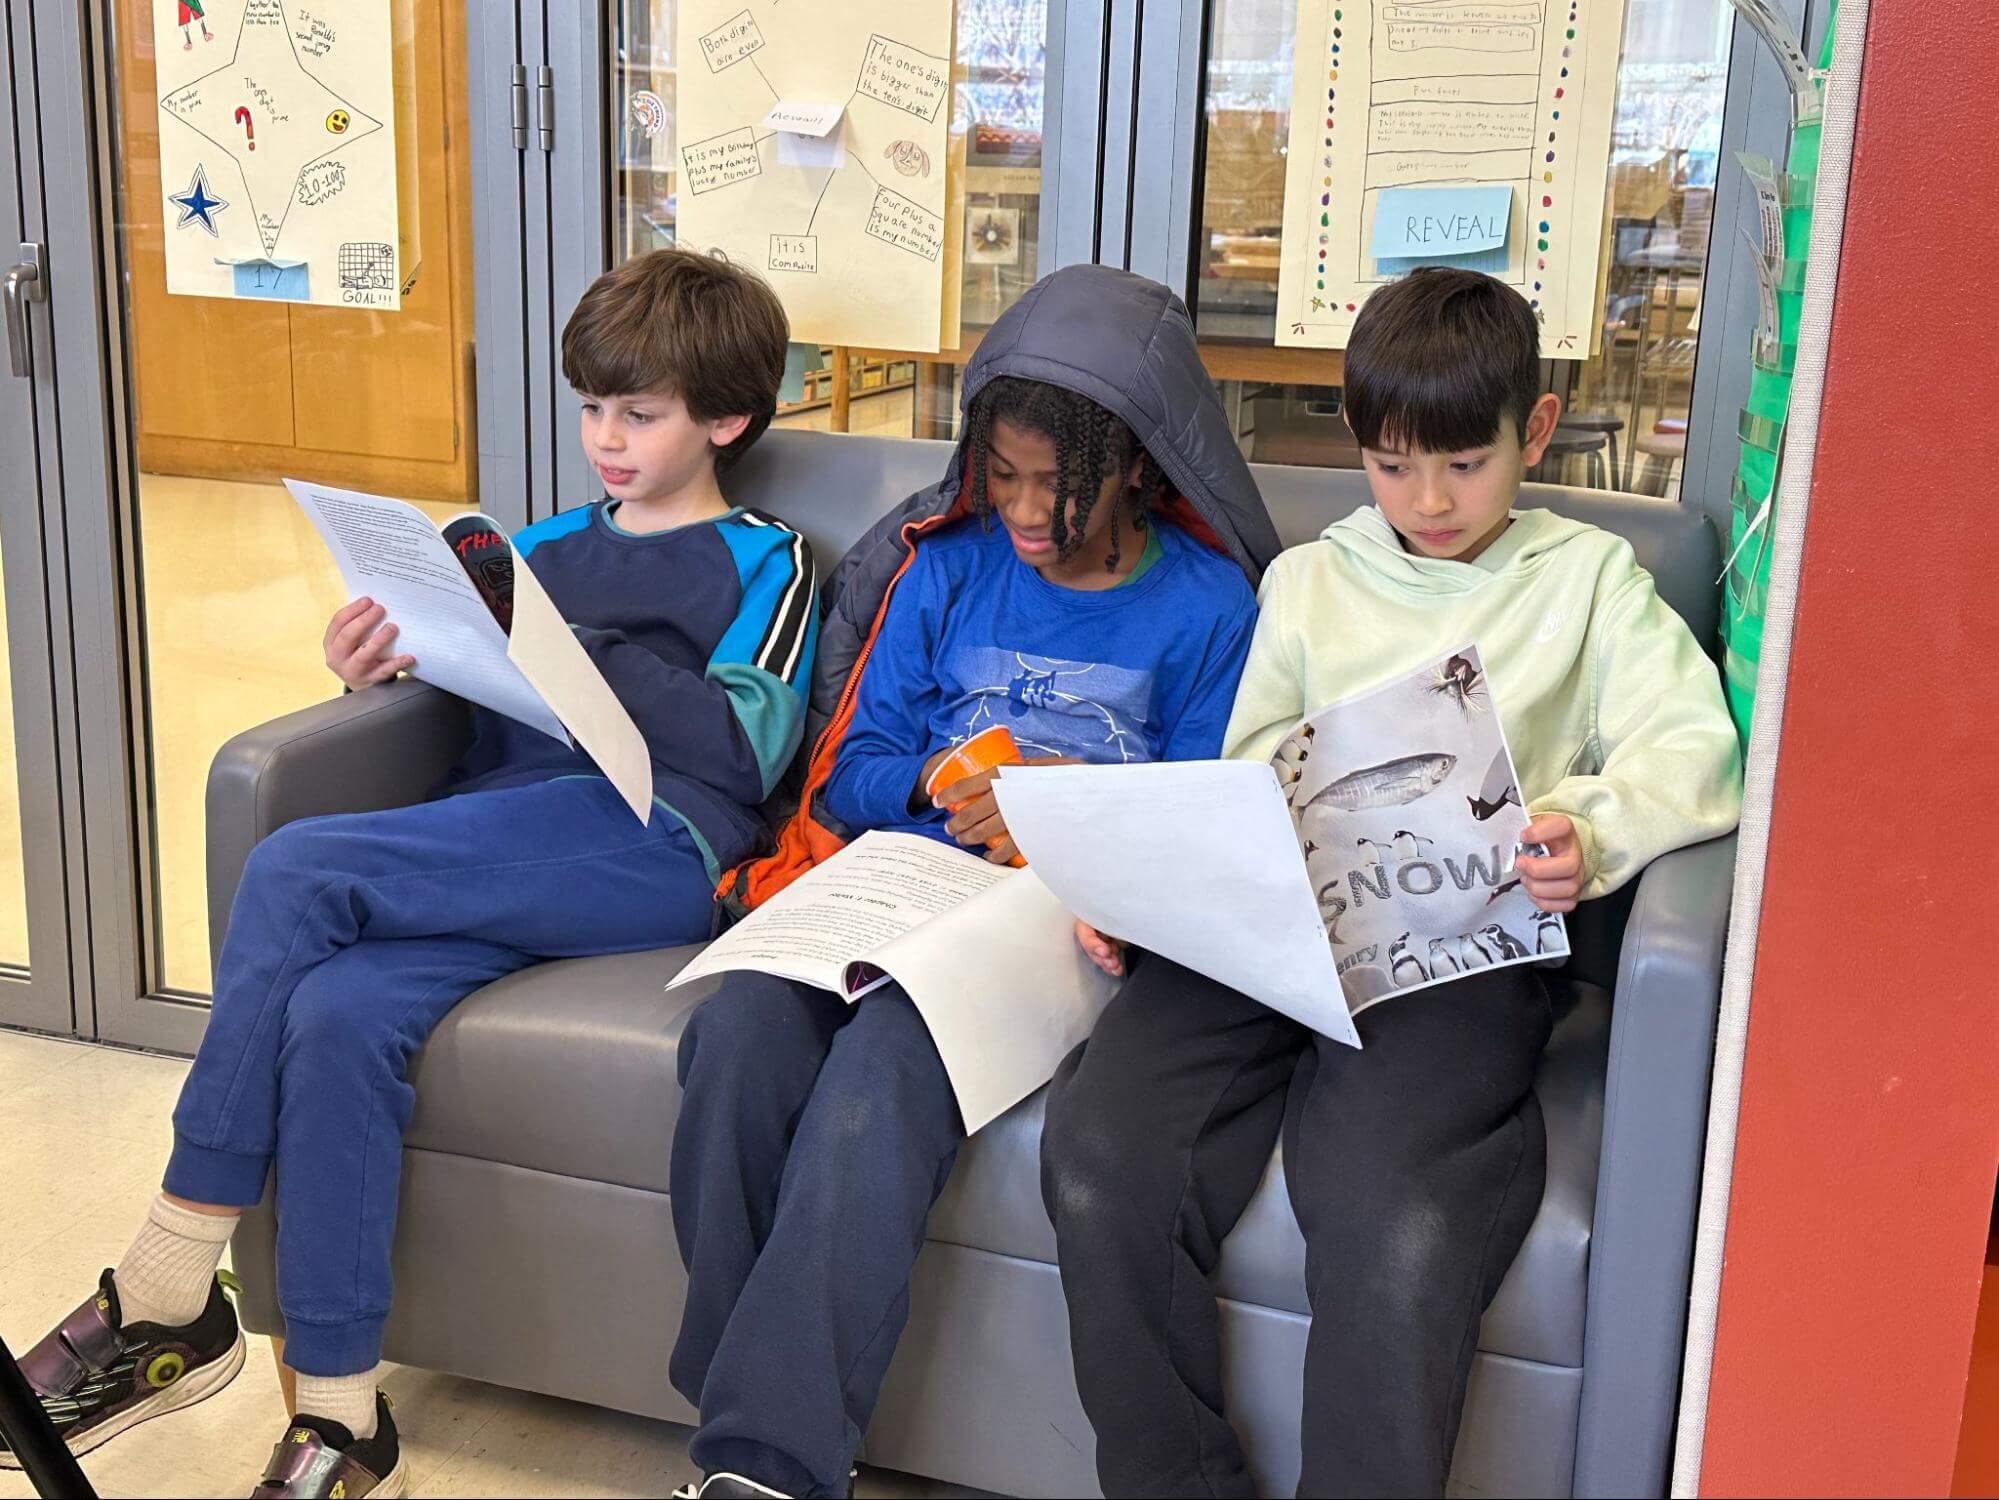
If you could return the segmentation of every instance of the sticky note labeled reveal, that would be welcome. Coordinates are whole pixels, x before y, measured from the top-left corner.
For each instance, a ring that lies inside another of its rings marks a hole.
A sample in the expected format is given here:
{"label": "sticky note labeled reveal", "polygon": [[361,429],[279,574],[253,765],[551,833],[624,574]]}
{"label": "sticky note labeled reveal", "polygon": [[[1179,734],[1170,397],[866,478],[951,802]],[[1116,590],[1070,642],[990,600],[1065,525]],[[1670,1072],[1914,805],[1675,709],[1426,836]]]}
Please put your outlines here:
{"label": "sticky note labeled reveal", "polygon": [[1513,196],[1511,185],[1501,183],[1442,187],[1402,187],[1381,190],[1375,203],[1370,249],[1379,275],[1399,275],[1423,266],[1447,265],[1492,274],[1505,272]]}
{"label": "sticky note labeled reveal", "polygon": [[845,104],[780,100],[761,118],[760,127],[775,134],[777,162],[780,166],[802,168],[838,168],[845,165]]}

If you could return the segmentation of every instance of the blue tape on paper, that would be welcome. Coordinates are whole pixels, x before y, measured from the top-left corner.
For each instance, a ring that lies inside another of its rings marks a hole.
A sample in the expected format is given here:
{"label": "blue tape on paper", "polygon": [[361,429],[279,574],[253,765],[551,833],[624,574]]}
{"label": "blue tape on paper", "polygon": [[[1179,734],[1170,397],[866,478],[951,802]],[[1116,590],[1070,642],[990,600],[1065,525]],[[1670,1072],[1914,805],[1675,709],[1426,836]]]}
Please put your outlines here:
{"label": "blue tape on paper", "polygon": [[1478,184],[1446,187],[1408,187],[1383,189],[1377,196],[1370,249],[1380,275],[1398,275],[1423,266],[1447,265],[1496,275],[1505,271],[1513,193],[1509,184]]}

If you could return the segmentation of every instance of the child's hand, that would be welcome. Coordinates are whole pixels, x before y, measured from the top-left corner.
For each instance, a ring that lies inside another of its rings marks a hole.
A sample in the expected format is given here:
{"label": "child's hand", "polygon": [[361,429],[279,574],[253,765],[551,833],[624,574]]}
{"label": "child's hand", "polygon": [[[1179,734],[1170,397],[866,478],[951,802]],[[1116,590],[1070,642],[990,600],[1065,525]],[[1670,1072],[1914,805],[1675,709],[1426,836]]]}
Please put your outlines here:
{"label": "child's hand", "polygon": [[1540,844],[1547,852],[1542,856],[1517,854],[1514,867],[1539,910],[1565,913],[1576,909],[1585,881],[1582,851],[1571,819],[1557,812],[1534,817],[1520,835],[1522,845]]}
{"label": "child's hand", "polygon": [[1102,972],[1113,978],[1122,978],[1125,974],[1124,954],[1127,945],[1121,940],[1109,937],[1079,919],[1075,923],[1076,938],[1083,951]]}
{"label": "child's hand", "polygon": [[357,689],[384,681],[415,666],[415,657],[392,652],[398,626],[386,621],[386,608],[365,597],[354,600],[334,613],[326,629],[323,641],[325,663],[350,689]]}
{"label": "child's hand", "polygon": [[[967,847],[985,846],[987,860],[1000,864],[1011,863],[1018,855],[1018,850],[1007,830],[991,788],[998,771],[989,769],[940,789],[932,800],[937,807],[958,807],[946,823],[946,829],[958,843]],[[1072,765],[1081,763],[1069,757],[1026,758],[1020,764],[1028,766]]]}

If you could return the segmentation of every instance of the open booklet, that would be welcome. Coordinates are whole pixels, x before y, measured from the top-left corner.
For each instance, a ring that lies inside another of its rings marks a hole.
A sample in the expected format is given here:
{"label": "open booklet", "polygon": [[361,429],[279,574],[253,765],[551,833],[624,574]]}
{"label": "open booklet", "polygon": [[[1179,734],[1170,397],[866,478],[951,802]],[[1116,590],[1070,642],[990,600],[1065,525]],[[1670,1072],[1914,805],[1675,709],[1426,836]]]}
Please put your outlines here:
{"label": "open booklet", "polygon": [[1537,911],[1511,866],[1528,818],[1481,656],[1469,645],[1308,717],[1284,739],[1270,765],[1225,761],[1001,769],[996,794],[1009,831],[1041,881],[1085,922],[1217,979],[1334,1039],[1359,1045],[1350,1017],[1382,999],[1441,983],[1469,970],[1559,958],[1569,951],[1563,919]]}
{"label": "open booklet", "polygon": [[952,1084],[968,1134],[977,1130],[1048,1081],[1064,1055],[1087,1036],[1115,987],[1087,961],[1074,938],[1072,917],[1031,871],[1002,867],[924,836],[871,831],[794,882],[708,946],[667,988],[731,970],[762,970],[832,991],[854,1002],[890,979],[901,984],[924,1019]]}
{"label": "open booklet", "polygon": [[651,758],[641,732],[498,523],[476,513],[452,518],[439,527],[422,511],[404,501],[289,479],[285,484],[326,542],[351,597],[371,596],[398,627],[397,649],[416,658],[412,676],[585,750],[644,824],[653,811]]}

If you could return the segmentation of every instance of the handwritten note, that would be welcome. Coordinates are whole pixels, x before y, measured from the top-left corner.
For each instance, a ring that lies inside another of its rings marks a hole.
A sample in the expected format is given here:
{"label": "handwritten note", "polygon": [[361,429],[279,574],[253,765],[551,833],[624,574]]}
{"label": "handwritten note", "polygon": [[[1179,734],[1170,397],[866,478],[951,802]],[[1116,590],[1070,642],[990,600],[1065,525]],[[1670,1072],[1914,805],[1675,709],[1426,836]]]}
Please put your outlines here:
{"label": "handwritten note", "polygon": [[747,58],[765,46],[764,38],[750,11],[745,9],[714,30],[699,38],[699,49],[711,72],[720,72]]}
{"label": "handwritten note", "polygon": [[1526,298],[1540,323],[1542,357],[1586,359],[1600,348],[1598,270],[1602,255],[1611,134],[1626,0],[1564,6],[1545,0],[1299,0],[1295,58],[1320,58],[1319,66],[1294,68],[1278,293],[1277,343],[1288,346],[1344,348],[1358,312],[1377,288],[1421,265],[1450,264],[1494,274]]}
{"label": "handwritten note", "polygon": [[816,236],[799,236],[772,234],[770,238],[767,266],[769,270],[809,274],[817,274],[818,241]]}
{"label": "handwritten note", "polygon": [[943,228],[941,218],[919,205],[886,188],[880,188],[865,227],[869,235],[929,260],[936,260],[941,253]]}
{"label": "handwritten note", "polygon": [[857,87],[860,93],[925,120],[934,121],[950,87],[950,67],[946,58],[929,56],[913,48],[877,35],[870,38]]}
{"label": "handwritten note", "polygon": [[846,107],[843,103],[780,101],[767,111],[760,122],[763,129],[786,132],[822,138],[839,123]]}
{"label": "handwritten note", "polygon": [[755,177],[761,173],[758,142],[749,126],[682,147],[682,155],[689,191],[698,195]]}

